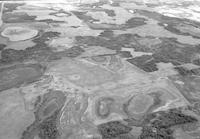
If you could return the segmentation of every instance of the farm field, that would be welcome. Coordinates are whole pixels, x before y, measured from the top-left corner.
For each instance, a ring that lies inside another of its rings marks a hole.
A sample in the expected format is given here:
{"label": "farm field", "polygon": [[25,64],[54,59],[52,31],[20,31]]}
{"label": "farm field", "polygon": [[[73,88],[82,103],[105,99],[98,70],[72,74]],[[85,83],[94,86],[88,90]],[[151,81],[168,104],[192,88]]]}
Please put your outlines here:
{"label": "farm field", "polygon": [[108,0],[60,0],[56,1],[44,0],[9,0],[0,2],[0,139],[200,139],[200,38],[200,0],[195,0]]}

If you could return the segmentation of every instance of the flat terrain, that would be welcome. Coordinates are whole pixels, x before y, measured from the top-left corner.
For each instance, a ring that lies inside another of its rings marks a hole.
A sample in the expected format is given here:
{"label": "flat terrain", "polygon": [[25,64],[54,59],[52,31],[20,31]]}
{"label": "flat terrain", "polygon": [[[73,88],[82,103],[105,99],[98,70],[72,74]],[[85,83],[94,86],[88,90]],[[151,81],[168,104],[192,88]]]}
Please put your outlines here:
{"label": "flat terrain", "polygon": [[32,2],[12,1],[4,1],[0,6],[0,124],[0,139],[151,139],[195,139],[200,138],[200,76],[200,19],[199,14],[200,2],[191,0],[183,1],[162,0],[144,1],[133,0],[129,1],[111,0],[90,1],[84,0],[78,1],[61,1],[57,2],[37,1]]}

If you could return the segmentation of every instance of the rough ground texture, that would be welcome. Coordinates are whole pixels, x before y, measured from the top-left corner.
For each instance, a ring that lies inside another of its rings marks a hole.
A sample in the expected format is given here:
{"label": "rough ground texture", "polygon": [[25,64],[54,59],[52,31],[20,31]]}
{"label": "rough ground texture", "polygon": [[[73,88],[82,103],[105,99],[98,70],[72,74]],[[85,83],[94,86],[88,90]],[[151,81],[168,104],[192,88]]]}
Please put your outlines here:
{"label": "rough ground texture", "polygon": [[200,14],[200,0],[153,0],[149,1],[133,0],[61,0],[59,1],[36,1],[32,2],[4,1],[0,3],[0,139],[195,139],[200,138],[200,77]]}

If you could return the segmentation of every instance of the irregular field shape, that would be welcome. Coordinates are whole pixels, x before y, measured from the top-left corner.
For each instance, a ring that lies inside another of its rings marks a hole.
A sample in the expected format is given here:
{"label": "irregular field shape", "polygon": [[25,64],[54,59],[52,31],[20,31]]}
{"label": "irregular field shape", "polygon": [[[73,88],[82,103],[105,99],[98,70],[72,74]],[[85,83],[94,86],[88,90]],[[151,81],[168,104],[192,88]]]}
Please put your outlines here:
{"label": "irregular field shape", "polygon": [[67,1],[48,3],[41,1],[27,2],[23,4],[19,3],[5,2],[0,3],[3,11],[0,15],[0,29],[1,33],[0,42],[0,81],[0,139],[95,139],[172,139],[192,139],[199,138],[200,125],[199,121],[200,111],[199,86],[200,46],[199,31],[200,25],[196,16],[188,17],[198,13],[199,2],[162,0],[145,1],[131,0],[105,0],[95,1],[91,0]]}
{"label": "irregular field shape", "polygon": [[130,106],[129,110],[134,113],[140,113],[145,111],[146,109],[147,111],[148,106],[150,106],[151,105],[153,100],[147,96],[136,96],[136,98],[132,98],[134,99],[129,103],[132,103]]}
{"label": "irregular field shape", "polygon": [[0,74],[1,74],[0,81],[0,90],[3,90],[8,89],[14,86],[21,85],[23,83],[28,83],[33,81],[37,79],[41,76],[42,72],[42,70],[40,66],[36,65],[27,66],[27,67],[23,65],[18,65],[17,67],[13,67],[9,69],[5,70],[5,68]]}
{"label": "irregular field shape", "polygon": [[2,32],[2,36],[7,37],[8,37],[10,41],[21,41],[29,39],[35,37],[38,33],[38,31],[36,30],[26,28],[18,27],[7,27],[9,28],[4,28],[6,29]]}
{"label": "irregular field shape", "polygon": [[23,100],[20,95],[21,94],[14,89],[12,90],[1,92],[0,97],[0,106],[1,104],[0,111],[1,111],[0,120],[1,125],[5,125],[0,127],[0,137],[2,138],[6,138],[13,139],[20,138],[22,133],[23,133],[23,130],[26,129],[27,125],[31,124],[34,120],[34,116],[32,113],[28,112],[24,109],[24,105]]}
{"label": "irregular field shape", "polygon": [[[106,82],[114,80],[118,78],[115,74],[104,69],[100,67],[92,65],[85,65],[80,62],[76,63],[75,61],[67,60],[63,61],[61,61],[56,65],[54,66],[53,71],[55,74],[59,74],[61,75],[70,81],[78,85],[83,86],[94,86],[105,83]],[[79,75],[80,77],[80,79],[78,80],[70,80],[70,78],[69,77],[73,75]]]}

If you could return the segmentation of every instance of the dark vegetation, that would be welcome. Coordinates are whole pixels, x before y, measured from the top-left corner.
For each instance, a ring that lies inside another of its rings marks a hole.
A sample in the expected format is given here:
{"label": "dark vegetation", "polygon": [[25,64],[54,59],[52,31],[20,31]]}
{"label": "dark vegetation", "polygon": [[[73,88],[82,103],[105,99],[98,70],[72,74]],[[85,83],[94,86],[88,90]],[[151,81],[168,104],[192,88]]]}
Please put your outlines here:
{"label": "dark vegetation", "polygon": [[[176,66],[177,66],[188,63],[192,63],[198,65],[200,64],[199,59],[197,59],[193,60],[193,56],[196,54],[200,53],[200,45],[195,45],[195,46],[183,44],[178,42],[175,38],[160,38],[161,42],[162,43],[150,46],[141,45],[137,40],[143,38],[135,34],[123,34],[116,36],[112,36],[112,32],[108,31],[104,31],[103,33],[98,36],[77,36],[76,39],[76,44],[79,46],[85,45],[93,47],[94,46],[98,46],[105,47],[109,49],[115,50],[119,52],[121,51],[121,48],[132,48],[137,52],[145,52],[152,53],[152,55],[144,55],[132,58],[129,58],[127,61],[137,66],[143,70],[147,72],[152,72],[158,70],[157,66],[156,64],[161,62],[166,63],[171,63]],[[130,56],[128,53],[124,53],[128,55],[121,55],[122,57],[126,57]]]}
{"label": "dark vegetation", "polygon": [[189,110],[193,112],[197,115],[200,116],[200,100],[198,101],[193,104],[189,106],[188,107]]}
{"label": "dark vegetation", "polygon": [[69,57],[74,58],[80,55],[84,52],[85,52],[85,50],[79,46],[74,46],[70,48],[69,48],[67,51],[63,52],[66,57]]}
{"label": "dark vegetation", "polygon": [[112,17],[116,16],[115,11],[114,10],[104,9],[102,10],[106,12],[105,13],[109,16]]}
{"label": "dark vegetation", "polygon": [[[129,38],[130,39],[129,35],[120,35],[116,37],[110,37],[110,34],[108,39],[104,36],[103,35],[105,34],[100,35],[102,36],[96,36],[98,37],[92,36],[76,36],[76,41],[77,45],[81,45],[94,46],[99,46],[108,48],[114,50],[118,50],[120,51],[122,47],[124,47],[127,43],[127,46],[130,42]],[[131,37],[131,34],[130,35]]]}
{"label": "dark vegetation", "polygon": [[129,124],[126,124],[119,121],[113,121],[105,123],[98,125],[98,129],[103,139],[132,139],[136,138],[134,136],[130,134],[131,128],[131,126],[142,127],[142,132],[139,136],[138,139],[175,139],[173,133],[174,135],[174,128],[181,128],[185,126],[185,130],[187,126],[189,131],[189,127],[194,128],[195,128],[196,123],[198,123],[198,121],[195,117],[188,115],[187,116],[184,112],[185,108],[179,107],[181,108],[176,108],[165,111],[161,111],[150,113],[146,115],[140,120],[139,121],[133,118],[128,118],[123,120]]}
{"label": "dark vegetation", "polygon": [[112,121],[110,122],[109,122],[98,125],[98,129],[101,135],[102,135],[102,139],[113,139],[124,134],[125,134],[129,133],[132,129],[132,128],[124,124],[119,121]]}
{"label": "dark vegetation", "polygon": [[197,59],[192,60],[192,63],[196,65],[200,66],[200,58],[195,58]]}
{"label": "dark vegetation", "polygon": [[182,76],[192,76],[195,75],[193,76],[200,75],[200,69],[199,68],[191,69],[187,69],[183,67],[180,66],[178,67],[173,68],[178,71],[178,73]]}
{"label": "dark vegetation", "polygon": [[44,42],[51,40],[52,38],[59,37],[60,34],[61,33],[49,31],[51,32],[45,32],[40,36],[32,40],[37,44],[35,46],[27,48],[24,50],[20,50],[8,49],[2,50],[0,63],[5,64],[7,64],[15,62],[22,62],[26,60],[33,59],[38,61],[53,60],[59,59],[62,57],[76,57],[83,53],[84,51],[81,47],[77,46],[72,47],[65,51],[61,52],[55,52]]}
{"label": "dark vegetation", "polygon": [[73,11],[71,12],[75,15],[80,19],[85,22],[95,22],[100,20],[95,19],[90,16],[86,15],[87,13],[87,12]]}
{"label": "dark vegetation", "polygon": [[58,111],[55,111],[53,115],[49,117],[42,121],[38,127],[39,129],[39,137],[42,139],[57,139],[58,135],[59,137],[59,132],[57,128],[56,121],[57,123],[57,119]]}
{"label": "dark vegetation", "polygon": [[130,52],[128,51],[118,51],[117,53],[120,57],[125,58],[132,58],[132,56]]}
{"label": "dark vegetation", "polygon": [[48,31],[50,32],[46,32],[42,33],[43,34],[39,37],[34,39],[33,42],[38,43],[38,44],[45,43],[47,41],[51,40],[52,38],[59,37],[60,33],[58,32]]}
{"label": "dark vegetation", "polygon": [[139,137],[139,139],[175,139],[172,134],[173,134],[173,131],[171,129],[161,128],[157,129],[159,128],[154,128],[150,126],[151,127],[146,126],[148,127],[144,127],[142,131],[142,133]]}
{"label": "dark vegetation", "polygon": [[122,134],[117,137],[113,139],[136,139],[138,138],[131,134]]}
{"label": "dark vegetation", "polygon": [[[85,12],[72,11],[74,12],[72,13],[78,17],[78,18],[87,23],[91,23],[87,25],[91,28],[95,30],[114,30],[125,29],[132,28],[144,25],[146,24],[147,19],[139,17],[134,17],[130,19],[124,24],[119,25],[113,24],[106,24],[108,25],[112,25],[110,26],[109,27],[109,28],[101,26],[93,26],[91,25],[92,24],[95,25],[96,23],[92,23],[95,22],[100,20],[95,19],[90,16],[87,15],[87,11]],[[111,11],[109,10],[104,11],[110,16],[115,16],[114,12],[111,9]],[[97,22],[97,24],[97,25],[99,24]]]}
{"label": "dark vegetation", "polygon": [[158,69],[156,63],[160,61],[158,60],[156,60],[152,57],[154,56],[148,55],[144,55],[140,56],[126,60],[129,62],[130,62],[130,63],[135,65],[141,69],[142,69],[147,72],[151,72],[159,70]]}
{"label": "dark vegetation", "polygon": [[3,50],[2,53],[1,63],[3,64],[7,64],[15,62],[20,62],[30,59],[37,59],[35,60],[41,59],[45,59],[52,53],[50,49],[51,48],[49,48],[45,46],[39,45],[38,47],[37,45],[31,48],[28,48],[24,50],[20,50],[8,49]]}
{"label": "dark vegetation", "polygon": [[6,44],[0,44],[0,51],[4,49],[6,46]]}
{"label": "dark vegetation", "polygon": [[[128,53],[122,53],[121,56],[131,58],[127,60],[129,62],[137,66],[146,72],[150,72],[157,71],[158,69],[156,64],[162,62],[167,63],[171,63],[176,66],[191,62],[196,65],[200,65],[199,59],[192,60],[193,55],[200,52],[200,45],[193,46],[186,44],[179,43],[175,38],[159,38],[163,43],[155,45],[148,47],[150,46],[144,46],[138,43],[137,39],[140,39],[141,37],[135,34],[125,34],[114,36],[110,30],[118,29],[131,28],[144,24],[146,19],[140,18],[132,18],[126,22],[126,24],[118,26],[112,25],[110,29],[104,28],[106,30],[97,37],[93,36],[76,36],[77,44],[91,46],[96,46],[96,45],[104,47],[115,50],[120,51],[122,47],[134,48],[135,51],[144,52],[148,52],[152,53],[152,56],[144,56],[133,58],[132,59]],[[188,35],[189,34],[184,34],[176,29],[175,30],[175,26],[181,24],[189,24],[195,27],[200,28],[200,24],[194,21],[183,19],[168,17],[155,12],[151,12],[143,10],[136,10],[138,13],[158,21],[161,23],[159,25],[169,24],[165,28],[170,31],[174,31],[173,33],[184,35]],[[86,13],[76,13],[74,14],[82,20]],[[90,21],[89,16],[86,22],[90,22]],[[92,26],[90,27],[94,29],[99,29],[94,27]],[[100,26],[99,28],[103,29]]]}
{"label": "dark vegetation", "polygon": [[[17,7],[25,5],[22,3],[5,3],[3,13],[4,11],[2,18],[2,20],[6,23],[17,23],[30,22],[34,22],[36,19],[36,16],[31,16],[24,12],[14,12],[12,11],[16,10]],[[52,19],[47,19],[43,20],[37,20],[39,22],[54,23],[58,22],[59,23],[63,23],[63,21],[56,21]],[[55,13],[51,13],[52,16]],[[60,12],[62,12],[61,10]]]}
{"label": "dark vegetation", "polygon": [[104,30],[104,31],[100,33],[99,37],[108,38],[112,38],[114,35],[113,31],[111,30]]}
{"label": "dark vegetation", "polygon": [[12,13],[8,12],[9,13],[4,13],[2,17],[3,22],[6,23],[20,23],[29,22],[33,22],[35,20],[36,16],[30,16],[26,13],[20,12],[16,13]]}
{"label": "dark vegetation", "polygon": [[[152,12],[144,10],[136,10],[136,12],[140,14],[149,17],[147,18],[151,18],[160,22],[158,25],[162,26],[167,30],[171,32],[179,35],[183,35],[187,36],[189,35],[194,37],[195,38],[199,38],[199,36],[196,36],[198,35],[182,32],[175,27],[178,25],[183,25],[183,24],[192,26],[196,28],[200,28],[200,26],[199,22],[192,20],[191,20],[184,18],[180,18],[165,16],[157,12]],[[167,24],[167,26],[163,25],[166,24]]]}
{"label": "dark vegetation", "polygon": [[179,126],[196,123],[199,121],[196,118],[188,115],[185,115],[181,110],[177,109],[172,109],[167,111],[162,111],[154,113],[147,115],[143,123],[143,126],[142,133],[139,137],[139,139],[174,139],[173,134],[173,127],[181,127]]}
{"label": "dark vegetation", "polygon": [[39,124],[37,121],[33,123],[27,127],[25,131],[23,131],[23,132],[20,139],[34,139],[35,136],[38,135],[39,131],[38,124]]}
{"label": "dark vegetation", "polygon": [[[135,51],[148,52],[154,53],[151,55],[146,55],[139,57],[128,59],[129,62],[137,66],[147,72],[152,72],[158,70],[156,64],[160,62],[168,63],[169,62],[176,66],[175,69],[183,76],[199,75],[199,69],[195,69],[189,70],[179,66],[179,65],[191,62],[191,58],[194,53],[200,53],[200,46],[186,46],[183,44],[179,43],[174,39],[162,38],[162,43],[155,46],[149,47],[140,45],[136,40],[141,36],[130,34],[124,34],[114,37],[112,31],[106,30],[98,36],[76,36],[77,45],[64,52],[58,53],[52,51],[45,42],[50,40],[55,37],[59,37],[59,32],[46,32],[33,40],[37,44],[33,47],[23,50],[17,50],[9,49],[3,50],[5,46],[4,44],[0,44],[0,50],[2,50],[2,57],[1,62],[8,63],[19,61],[23,61],[26,59],[58,59],[63,56],[72,57],[76,57],[85,51],[80,47],[83,45],[92,46],[100,46],[115,50],[123,57],[129,58],[131,57],[130,53],[121,51],[122,46],[135,49]],[[174,139],[173,134],[173,127],[177,127],[198,122],[197,118],[184,114],[182,111],[175,109],[148,114],[147,114],[141,122],[130,118],[124,120],[129,123],[127,125],[119,121],[113,121],[101,124],[98,125],[98,130],[103,139],[132,139],[135,138],[128,133],[132,130],[131,126],[143,126],[142,133],[139,137],[139,139]],[[42,120],[38,115],[38,110],[36,110],[35,115],[36,119],[34,123],[29,126],[23,134],[21,139],[33,139],[37,135],[42,139],[54,139],[58,138],[59,134],[56,123],[58,117],[59,111],[54,112],[52,115]],[[184,35],[188,35],[181,32],[173,27],[183,21],[180,19],[168,17],[152,12],[142,11],[142,10],[137,13],[139,13],[162,22],[159,25],[163,26],[165,22],[170,25],[164,28],[174,33]],[[8,23],[17,22],[27,22],[34,20],[34,16],[29,16],[23,13],[16,15],[6,13],[3,17],[3,21]],[[119,26],[114,25],[113,29],[124,29],[137,27],[145,24],[146,18],[132,18],[126,22],[126,24]],[[72,13],[85,22],[98,21],[89,16],[86,15],[86,12],[79,12],[75,11]],[[200,103],[196,102],[187,108],[196,114],[200,115]],[[15,10],[18,5],[4,5],[8,8],[3,12],[9,12]],[[199,59],[192,60],[193,64],[200,65]],[[113,11],[107,11],[108,16],[115,16]],[[193,22],[193,26],[200,26],[198,23]],[[110,111],[108,108],[107,112],[104,116],[109,115]],[[40,108],[41,104],[36,104],[35,107]],[[42,103],[40,98],[38,98],[38,102]],[[51,23],[51,20],[46,21]]]}
{"label": "dark vegetation", "polygon": [[36,44],[35,46],[28,48],[24,49],[26,50],[21,50],[7,49],[3,50],[1,54],[1,62],[4,63],[21,62],[28,59],[44,59],[48,57],[52,52],[50,48],[49,48],[45,42],[51,39],[51,38],[58,37],[59,35],[59,33],[55,32],[46,32],[39,36],[39,37],[34,39],[33,42],[37,43]]}
{"label": "dark vegetation", "polygon": [[29,126],[27,128],[23,133],[21,139],[34,139],[35,136],[39,136],[42,139],[56,139],[60,137],[60,133],[57,126],[59,118],[61,107],[64,105],[62,104],[60,105],[58,109],[51,113],[52,114],[45,117],[40,113],[43,113],[43,108],[45,108],[49,103],[53,99],[58,99],[56,100],[60,102],[62,101],[64,102],[61,97],[64,97],[61,95],[55,93],[62,93],[58,91],[53,91],[38,97],[35,102],[35,108],[34,113],[35,117],[35,121]]}
{"label": "dark vegetation", "polygon": [[147,19],[139,17],[135,17],[130,19],[125,23],[124,28],[128,29],[126,28],[133,28],[147,24],[144,22],[148,20]]}
{"label": "dark vegetation", "polygon": [[4,80],[4,78],[16,71],[19,70],[23,69],[23,68],[27,69],[27,73],[28,71],[27,67],[28,68],[34,70],[36,71],[34,72],[38,72],[33,74],[30,73],[29,75],[22,77],[22,78],[18,76],[10,79],[9,77],[5,82],[2,81],[0,85],[0,91],[6,90],[14,87],[19,87],[23,84],[29,84],[39,80],[40,78],[43,74],[46,68],[43,66],[39,64],[16,64],[18,65],[14,65],[7,67],[1,68],[0,70],[1,80]]}
{"label": "dark vegetation", "polygon": [[4,13],[9,12],[14,12],[12,11],[16,10],[17,7],[22,6],[25,4],[23,3],[5,3],[4,6],[4,10],[3,11]]}
{"label": "dark vegetation", "polygon": [[34,139],[36,135],[37,136],[38,136],[42,139],[57,139],[59,136],[60,135],[57,127],[57,123],[56,123],[57,121],[58,111],[55,112],[49,117],[45,119],[42,121],[38,121],[37,119],[29,126],[27,128],[22,134],[21,139]]}
{"label": "dark vegetation", "polygon": [[173,110],[171,111],[166,113],[166,112],[161,113],[160,116],[157,117],[157,120],[156,120],[152,122],[152,126],[156,128],[169,128],[177,125],[181,125],[184,124],[197,122],[197,119],[191,116],[183,114],[183,113],[177,111],[173,111]]}

